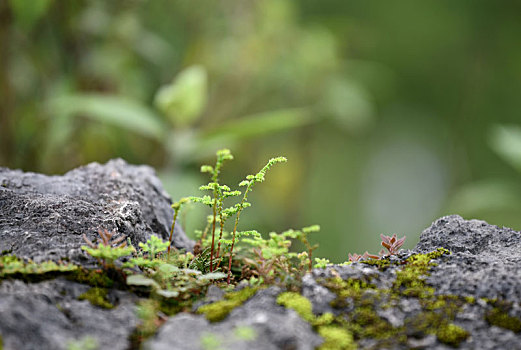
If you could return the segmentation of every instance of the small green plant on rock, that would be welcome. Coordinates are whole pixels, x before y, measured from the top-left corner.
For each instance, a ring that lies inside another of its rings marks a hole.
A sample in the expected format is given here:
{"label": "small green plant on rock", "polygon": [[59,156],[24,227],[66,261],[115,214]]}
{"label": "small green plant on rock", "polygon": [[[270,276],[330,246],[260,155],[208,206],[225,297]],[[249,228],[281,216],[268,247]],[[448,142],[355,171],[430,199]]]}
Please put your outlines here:
{"label": "small green plant on rock", "polygon": [[98,230],[101,241],[96,245],[84,235],[83,236],[84,241],[86,242],[88,246],[82,246],[82,250],[86,251],[91,256],[98,259],[101,265],[106,268],[114,266],[114,261],[122,257],[128,256],[135,252],[135,248],[132,246],[127,246],[126,236],[114,237],[115,234],[106,230]]}
{"label": "small green plant on rock", "polygon": [[40,263],[36,263],[30,260],[24,261],[13,255],[4,255],[0,257],[0,278],[13,277],[17,277],[17,276],[28,279],[38,278],[36,277],[42,278],[46,275],[51,275],[54,273],[63,273],[72,272],[78,269],[78,266],[61,262],[56,263],[52,261],[47,261]]}

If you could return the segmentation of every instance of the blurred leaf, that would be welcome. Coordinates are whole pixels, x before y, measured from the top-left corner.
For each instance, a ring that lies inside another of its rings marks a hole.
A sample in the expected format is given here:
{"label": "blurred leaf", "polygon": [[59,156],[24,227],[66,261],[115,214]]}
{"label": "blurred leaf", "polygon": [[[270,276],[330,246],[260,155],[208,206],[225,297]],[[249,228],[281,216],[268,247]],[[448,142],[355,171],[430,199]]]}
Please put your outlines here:
{"label": "blurred leaf", "polygon": [[491,147],[500,157],[519,171],[521,172],[521,127],[512,125],[496,125],[491,128],[489,135],[489,143]]}
{"label": "blurred leaf", "polygon": [[501,210],[509,210],[514,208],[521,209],[521,193],[519,185],[511,182],[498,180],[490,180],[471,183],[463,186],[452,196],[448,208],[449,212],[454,213],[458,213],[462,215],[481,216],[485,212],[491,212]]}
{"label": "blurred leaf", "polygon": [[50,110],[51,114],[65,115],[72,117],[80,115],[84,115],[92,119],[112,124],[129,130],[145,136],[154,138],[158,140],[162,140],[165,134],[165,128],[159,117],[151,110],[147,107],[135,101],[129,100],[123,97],[113,96],[109,96],[98,94],[78,94],[74,95],[64,96],[50,100],[48,106]]}
{"label": "blurred leaf", "polygon": [[166,298],[175,298],[179,296],[179,291],[173,290],[172,291],[168,290],[163,290],[161,289],[156,292],[157,294],[162,296]]}
{"label": "blurred leaf", "polygon": [[157,289],[161,289],[158,283],[152,279],[140,274],[135,274],[137,275],[131,275],[127,277],[126,281],[127,285],[144,286],[149,286]]}
{"label": "blurred leaf", "polygon": [[225,278],[227,276],[225,273],[217,272],[213,272],[211,273],[207,273],[197,278],[200,280],[216,280]]}
{"label": "blurred leaf", "polygon": [[292,108],[290,109],[281,109],[252,115],[233,120],[203,134],[202,137],[206,142],[210,139],[217,138],[239,139],[252,137],[270,134],[275,132],[294,128],[306,125],[314,121],[314,118],[307,108]]}
{"label": "blurred leaf", "polygon": [[347,130],[355,132],[359,132],[367,128],[373,122],[374,108],[369,95],[366,91],[359,86],[347,80],[335,79],[330,82],[325,90],[325,93],[321,102],[320,107],[327,117],[331,119],[339,126]]}
{"label": "blurred leaf", "polygon": [[50,5],[52,0],[35,0],[31,1],[25,0],[10,0],[10,4],[16,20],[24,30],[29,30],[33,27],[37,20],[43,16],[46,12]]}
{"label": "blurred leaf", "polygon": [[161,87],[155,97],[155,105],[161,111],[170,119],[173,125],[177,127],[188,126],[202,113],[207,101],[207,74],[205,69],[201,66],[191,66],[180,72],[171,84]]}

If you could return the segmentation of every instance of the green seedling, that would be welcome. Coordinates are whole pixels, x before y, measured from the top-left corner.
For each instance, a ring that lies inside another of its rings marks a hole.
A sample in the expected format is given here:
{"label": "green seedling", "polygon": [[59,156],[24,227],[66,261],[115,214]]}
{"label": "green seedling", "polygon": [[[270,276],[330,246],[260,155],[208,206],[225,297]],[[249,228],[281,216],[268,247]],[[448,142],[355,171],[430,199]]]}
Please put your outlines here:
{"label": "green seedling", "polygon": [[106,230],[99,230],[98,232],[101,239],[101,242],[96,245],[92,242],[84,235],[83,236],[84,241],[89,245],[80,247],[93,257],[98,259],[103,267],[107,268],[114,266],[114,261],[118,259],[132,254],[136,249],[132,246],[127,246],[127,242],[125,240],[125,236],[121,236],[117,238],[113,238],[114,234]]}

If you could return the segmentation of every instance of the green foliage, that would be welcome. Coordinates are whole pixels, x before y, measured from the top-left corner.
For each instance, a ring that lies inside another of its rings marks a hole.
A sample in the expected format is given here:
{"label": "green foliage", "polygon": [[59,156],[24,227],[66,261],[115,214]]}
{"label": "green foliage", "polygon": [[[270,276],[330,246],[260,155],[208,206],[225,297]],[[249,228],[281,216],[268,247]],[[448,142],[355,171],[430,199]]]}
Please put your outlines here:
{"label": "green foliage", "polygon": [[12,9],[17,23],[22,26],[24,30],[31,30],[32,28],[39,19],[44,16],[52,2],[52,0],[41,0],[34,2],[29,2],[22,0],[9,0],[9,3]]}
{"label": "green foliage", "polygon": [[322,258],[315,258],[315,263],[314,268],[325,268],[332,263],[328,260],[330,259]]}
{"label": "green foliage", "polygon": [[52,261],[48,261],[40,263],[36,263],[30,260],[28,261],[24,261],[12,255],[4,255],[0,257],[0,278],[4,278],[12,276],[22,276],[41,275],[51,273],[49,274],[55,273],[72,272],[78,269],[78,266],[71,264],[67,264],[60,262],[56,263]]}
{"label": "green foliage", "polygon": [[180,72],[171,84],[161,87],[156,94],[155,99],[155,105],[163,114],[169,118],[174,127],[185,127],[191,125],[202,112],[206,104],[207,96],[207,74],[205,69],[201,66],[191,66]]}
{"label": "green foliage", "polygon": [[108,301],[107,296],[107,290],[103,288],[93,287],[86,292],[82,294],[78,297],[78,300],[87,300],[93,305],[101,307],[101,308],[110,309],[114,308],[114,305]]}
{"label": "green foliage", "polygon": [[153,260],[154,259],[158,253],[165,251],[170,246],[169,242],[163,242],[161,239],[154,235],[152,235],[147,241],[145,244],[139,242],[139,246],[142,250],[142,252],[148,253],[149,258]]}
{"label": "green foliage", "polygon": [[89,245],[87,246],[82,246],[82,250],[86,251],[91,256],[98,259],[106,269],[107,268],[114,266],[114,261],[120,258],[128,256],[135,252],[135,248],[132,246],[127,246],[127,242],[124,242],[125,237],[123,236],[116,238],[113,233],[106,230],[100,230],[98,231],[101,241],[97,246],[84,235],[83,236],[84,241]]}
{"label": "green foliage", "polygon": [[105,124],[111,124],[123,129],[125,129],[156,140],[162,140],[165,136],[165,127],[159,116],[147,107],[142,105],[135,101],[119,96],[109,96],[95,93],[83,94],[64,95],[48,101],[48,109],[57,114],[68,118],[72,118],[80,114],[87,116],[93,120]]}
{"label": "green foliage", "polygon": [[141,337],[149,337],[155,333],[160,323],[158,319],[159,303],[157,300],[150,299],[146,299],[139,302],[137,308],[136,313],[141,322],[138,326],[138,332]]}

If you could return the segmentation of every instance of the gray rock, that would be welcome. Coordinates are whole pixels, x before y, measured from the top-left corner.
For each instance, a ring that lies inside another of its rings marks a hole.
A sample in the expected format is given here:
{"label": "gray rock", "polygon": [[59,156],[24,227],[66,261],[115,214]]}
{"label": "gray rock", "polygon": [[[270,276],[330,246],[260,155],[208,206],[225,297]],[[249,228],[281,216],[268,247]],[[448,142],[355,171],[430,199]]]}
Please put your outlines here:
{"label": "gray rock", "polygon": [[300,350],[315,349],[321,342],[321,338],[313,332],[311,326],[301,318],[295,311],[286,309],[276,303],[276,297],[282,291],[274,287],[261,291],[241,306],[234,309],[226,319],[216,324],[209,323],[202,315],[180,314],[170,318],[161,328],[156,336],[145,344],[144,348],[150,350],[200,350],[216,349],[239,350],[248,349],[252,350],[291,349]]}
{"label": "gray rock", "polygon": [[[133,166],[118,158],[103,165],[93,163],[71,171],[62,176],[50,176],[0,168],[0,251],[7,251],[24,258],[30,258],[38,262],[51,259],[67,258],[77,263],[85,263],[85,255],[80,248],[85,243],[82,238],[83,233],[92,241],[98,238],[98,229],[104,229],[127,236],[135,246],[140,242],[145,242],[153,233],[164,239],[168,239],[174,211],[170,207],[171,201],[151,167],[145,166]],[[194,242],[188,239],[180,227],[176,227],[173,240],[176,247],[192,250]]]}
{"label": "gray rock", "polygon": [[[453,309],[434,309],[445,318],[450,313],[449,322],[467,331],[471,335],[459,344],[459,349],[521,349],[521,331],[511,330],[503,323],[490,324],[487,317],[494,308],[502,308],[503,318],[521,322],[521,233],[507,228],[501,228],[476,220],[467,221],[458,216],[447,216],[438,220],[421,234],[420,241],[414,250],[401,252],[390,259],[390,264],[384,268],[359,262],[348,265],[336,265],[314,270],[302,280],[302,294],[309,299],[317,316],[331,312],[355,333],[379,323],[386,335],[355,339],[359,349],[452,349],[451,345],[442,342],[443,336],[417,326],[433,315],[432,310],[448,301],[455,303]],[[128,236],[134,244],[146,241],[152,233],[167,239],[172,219],[171,202],[150,167],[132,166],[119,159],[103,165],[93,164],[72,171],[62,176],[47,176],[0,168],[0,249],[37,262],[66,258],[89,267],[92,262],[81,250],[83,233],[94,241],[100,228]],[[91,287],[60,278],[37,283],[29,283],[18,280],[0,280],[0,332],[5,350],[40,349],[66,349],[68,342],[93,337],[101,349],[130,349],[129,338],[139,322],[135,313],[137,297],[128,291],[108,290],[108,299],[116,307],[107,311],[77,298]],[[170,317],[143,346],[150,350],[175,349],[314,349],[323,341],[314,328],[294,311],[278,305],[275,298],[284,288],[272,287],[260,291],[243,305],[236,308],[221,322],[209,323],[202,315],[183,313]],[[403,276],[403,269],[411,264],[406,260],[416,253],[428,253],[441,247],[451,250],[451,254],[441,256],[422,278],[433,291],[435,296],[420,297],[393,289]],[[224,293],[214,286],[208,289],[207,298],[192,306],[195,310],[202,305],[220,300]],[[193,244],[178,227],[173,238],[176,247],[191,250]],[[341,295],[332,278],[347,280],[359,290]],[[434,326],[440,325],[435,313]],[[437,306],[428,303],[437,300]]]}
{"label": "gray rock", "polygon": [[467,221],[456,215],[440,218],[424,231],[416,248],[419,251],[426,252],[441,247],[451,250],[452,254],[446,258],[444,262],[433,268],[428,281],[436,290],[440,294],[451,294],[481,298],[494,299],[498,298],[517,303],[521,303],[521,233],[508,228],[500,228],[496,226],[490,225],[483,221],[473,220]]}
{"label": "gray rock", "polygon": [[134,330],[138,322],[135,312],[135,305],[136,297],[128,293],[112,291],[111,301],[116,305],[114,309],[104,309],[92,305],[86,300],[81,301],[77,299],[81,294],[88,290],[88,286],[61,279],[30,284],[19,281],[3,281],[0,287],[0,331],[3,341],[3,348],[7,350],[56,350],[67,349],[68,344],[86,337],[91,337],[101,349],[129,349],[129,337]]}

